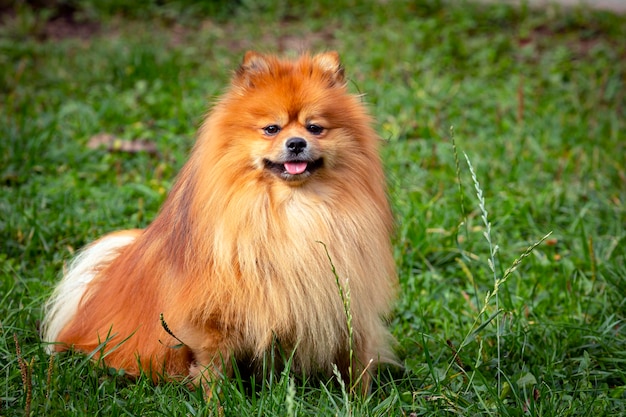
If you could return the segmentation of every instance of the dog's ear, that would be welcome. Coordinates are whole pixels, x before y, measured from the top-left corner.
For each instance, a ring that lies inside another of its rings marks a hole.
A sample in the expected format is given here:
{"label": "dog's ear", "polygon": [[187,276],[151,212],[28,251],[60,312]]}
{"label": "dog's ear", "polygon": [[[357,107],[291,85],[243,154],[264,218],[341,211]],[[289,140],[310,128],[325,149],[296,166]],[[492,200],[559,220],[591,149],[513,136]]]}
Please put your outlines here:
{"label": "dog's ear", "polygon": [[341,85],[345,83],[344,74],[344,69],[340,62],[340,58],[338,52],[334,51],[330,51],[318,54],[313,57],[313,62],[318,66],[325,72],[329,74],[333,83]]}
{"label": "dog's ear", "polygon": [[254,87],[254,83],[252,81],[254,75],[263,73],[270,72],[270,58],[264,55],[254,51],[247,51],[244,56],[243,60],[236,72],[233,82],[246,88],[250,87]]}
{"label": "dog's ear", "polygon": [[239,68],[238,73],[253,72],[263,72],[269,70],[269,63],[267,57],[255,51],[247,51],[244,56],[243,60]]}

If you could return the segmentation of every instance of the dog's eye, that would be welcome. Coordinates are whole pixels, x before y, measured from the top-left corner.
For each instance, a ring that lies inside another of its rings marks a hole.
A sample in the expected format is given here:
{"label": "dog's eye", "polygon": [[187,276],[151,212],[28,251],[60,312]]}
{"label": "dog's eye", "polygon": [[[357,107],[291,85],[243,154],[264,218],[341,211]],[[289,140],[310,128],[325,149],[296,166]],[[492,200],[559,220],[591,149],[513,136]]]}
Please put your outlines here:
{"label": "dog's eye", "polygon": [[269,125],[265,127],[264,126],[263,130],[266,135],[271,136],[275,135],[279,133],[281,129],[280,126],[276,125]]}
{"label": "dog's eye", "polygon": [[324,128],[318,125],[314,124],[310,124],[306,126],[307,131],[311,133],[311,134],[318,135],[322,133],[324,129]]}

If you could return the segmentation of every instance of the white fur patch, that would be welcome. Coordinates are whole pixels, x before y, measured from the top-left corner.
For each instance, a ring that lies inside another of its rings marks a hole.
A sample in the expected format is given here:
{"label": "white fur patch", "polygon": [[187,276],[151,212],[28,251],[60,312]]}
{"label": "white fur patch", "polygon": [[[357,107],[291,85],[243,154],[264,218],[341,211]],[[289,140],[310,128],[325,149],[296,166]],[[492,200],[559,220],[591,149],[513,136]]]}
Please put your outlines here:
{"label": "white fur patch", "polygon": [[120,249],[134,241],[137,235],[133,233],[129,234],[115,234],[106,236],[83,249],[72,261],[67,271],[56,287],[51,297],[44,306],[44,318],[42,324],[42,340],[47,344],[46,349],[48,353],[54,353],[54,347],[52,343],[56,342],[60,333],[76,313],[80,301],[88,285],[93,279],[101,268],[113,260],[118,254]]}

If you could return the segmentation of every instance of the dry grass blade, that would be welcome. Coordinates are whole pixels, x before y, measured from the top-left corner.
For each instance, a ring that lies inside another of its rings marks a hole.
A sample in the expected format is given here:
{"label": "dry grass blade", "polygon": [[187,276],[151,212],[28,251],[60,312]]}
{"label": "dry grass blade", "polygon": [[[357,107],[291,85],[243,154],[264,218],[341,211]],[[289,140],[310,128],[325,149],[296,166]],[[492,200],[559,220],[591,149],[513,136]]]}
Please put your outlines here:
{"label": "dry grass blade", "polygon": [[24,413],[25,416],[29,417],[31,412],[32,392],[32,383],[31,372],[34,362],[34,357],[31,361],[30,364],[26,362],[22,356],[21,348],[19,342],[16,332],[13,336],[16,348],[16,353],[24,390],[26,396],[25,400]]}

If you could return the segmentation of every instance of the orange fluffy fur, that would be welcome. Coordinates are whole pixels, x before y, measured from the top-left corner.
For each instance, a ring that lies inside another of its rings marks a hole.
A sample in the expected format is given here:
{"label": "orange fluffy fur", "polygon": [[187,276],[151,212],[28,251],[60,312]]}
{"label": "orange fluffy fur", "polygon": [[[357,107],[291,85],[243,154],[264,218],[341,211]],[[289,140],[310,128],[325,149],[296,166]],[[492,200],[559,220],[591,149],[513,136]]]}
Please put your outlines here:
{"label": "orange fluffy fur", "polygon": [[[348,94],[337,53],[329,52],[288,61],[248,51],[228,90],[214,107],[200,129],[196,145],[155,221],[146,229],[117,232],[90,244],[74,261],[47,304],[43,337],[55,352],[72,348],[88,353],[99,349],[99,357],[109,366],[123,369],[132,376],[144,371],[156,380],[189,377],[198,379],[230,374],[232,359],[258,361],[275,343],[293,357],[293,371],[332,373],[333,363],[346,375],[350,365],[355,376],[377,363],[393,361],[389,334],[383,323],[394,297],[396,280],[390,240],[392,218],[385,191],[385,180],[378,153],[379,140],[358,97]],[[288,140],[294,137],[305,141],[308,169],[302,173],[286,172],[290,157]],[[344,289],[348,290],[354,338],[351,345],[344,306],[329,257]],[[177,340],[163,328],[162,317]],[[350,346],[356,359],[350,363]]]}

